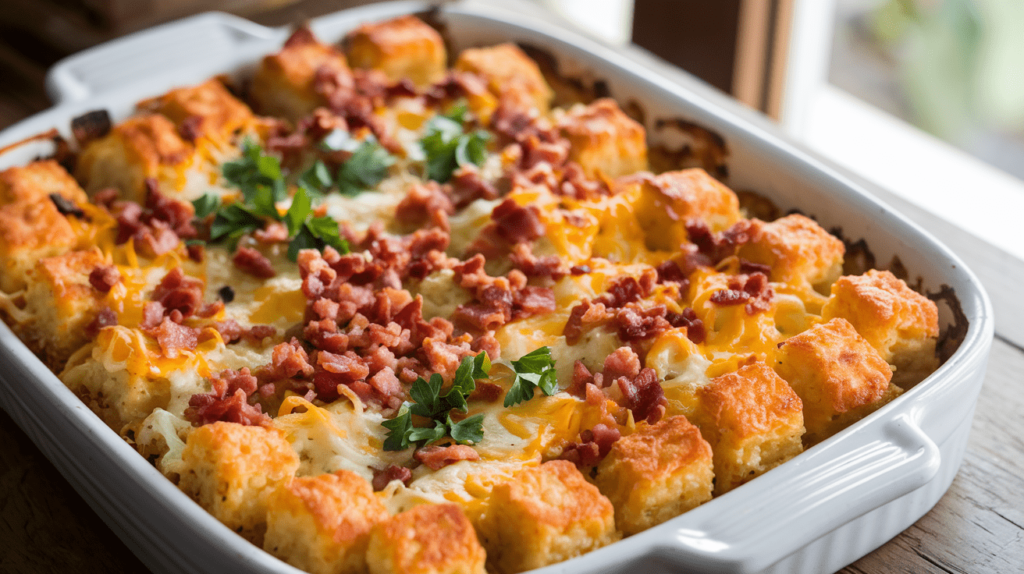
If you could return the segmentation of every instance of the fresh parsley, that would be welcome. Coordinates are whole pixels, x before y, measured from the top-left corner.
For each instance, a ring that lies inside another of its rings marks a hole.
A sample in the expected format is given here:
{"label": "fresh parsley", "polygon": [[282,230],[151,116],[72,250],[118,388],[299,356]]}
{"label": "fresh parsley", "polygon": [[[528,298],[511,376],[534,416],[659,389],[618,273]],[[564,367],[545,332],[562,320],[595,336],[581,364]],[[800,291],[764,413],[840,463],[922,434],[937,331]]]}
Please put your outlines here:
{"label": "fresh parsley", "polygon": [[[385,451],[403,450],[414,444],[420,445],[427,444],[448,436],[460,444],[478,444],[483,438],[483,414],[476,415],[457,422],[452,422],[451,411],[456,410],[464,413],[468,411],[467,397],[476,389],[476,380],[487,377],[491,366],[487,354],[483,351],[474,357],[464,357],[457,370],[452,383],[442,395],[444,381],[440,374],[434,373],[426,381],[421,377],[414,382],[409,392],[411,400],[403,404],[394,418],[381,423],[389,431],[383,445]],[[413,425],[413,415],[429,419],[430,425],[418,427]]]}
{"label": "fresh parsley", "polygon": [[298,178],[297,189],[287,212],[282,215],[277,208],[277,203],[287,197],[285,181],[278,159],[265,154],[258,144],[246,138],[242,145],[242,157],[235,161],[225,163],[221,170],[225,180],[242,192],[241,200],[224,206],[219,198],[212,194],[207,194],[193,201],[196,217],[202,219],[215,214],[210,230],[210,241],[226,241],[232,246],[243,236],[263,228],[267,219],[283,222],[291,239],[288,251],[289,258],[294,262],[301,249],[323,249],[328,245],[343,253],[349,253],[348,243],[340,236],[337,222],[328,216],[314,217],[313,203],[332,187],[333,181],[325,164],[318,160]]}
{"label": "fresh parsley", "polygon": [[298,187],[306,190],[311,197],[319,199],[335,184],[330,172],[324,162],[318,159],[314,164],[300,175],[297,182]]}
{"label": "fresh parsley", "polygon": [[477,130],[471,133],[465,133],[463,127],[467,107],[463,103],[457,105],[447,113],[433,117],[428,122],[425,135],[419,143],[426,161],[427,178],[442,183],[447,182],[457,168],[472,164],[478,166],[482,165],[486,157],[486,146],[491,137],[490,133],[484,130]]}
{"label": "fresh parsley", "polygon": [[376,187],[387,175],[395,159],[371,134],[362,141],[356,140],[347,132],[339,129],[328,134],[321,143],[321,147],[329,151],[348,151],[352,154],[339,169],[336,182],[339,192],[344,195],[353,196]]}
{"label": "fresh parsley", "polygon": [[242,143],[242,156],[237,160],[225,163],[222,167],[222,175],[227,182],[241,191],[246,202],[256,202],[256,195],[268,195],[272,202],[284,200],[287,196],[285,182],[282,172],[279,159],[273,156],[265,154],[261,146],[249,138],[245,138]]}
{"label": "fresh parsley", "polygon": [[518,360],[511,361],[511,365],[515,374],[515,380],[504,398],[504,407],[510,407],[533,398],[536,388],[539,387],[546,395],[551,396],[557,392],[557,381],[554,360],[551,356],[549,347],[543,346],[525,355]]}

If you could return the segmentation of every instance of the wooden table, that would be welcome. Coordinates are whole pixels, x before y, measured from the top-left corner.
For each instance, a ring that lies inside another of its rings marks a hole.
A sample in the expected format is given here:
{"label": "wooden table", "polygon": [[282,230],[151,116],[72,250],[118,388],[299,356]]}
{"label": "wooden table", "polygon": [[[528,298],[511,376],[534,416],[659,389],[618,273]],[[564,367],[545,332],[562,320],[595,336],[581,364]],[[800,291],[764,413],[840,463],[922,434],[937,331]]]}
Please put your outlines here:
{"label": "wooden table", "polygon": [[[916,572],[973,573],[977,572],[1024,572],[1024,377],[1024,348],[997,334],[984,387],[981,393],[964,462],[949,491],[926,516],[888,543],[842,571],[849,573]],[[145,568],[87,505],[9,417],[0,410],[0,572],[25,573],[74,572],[104,574],[112,572],[146,572]],[[1024,261],[1009,261],[992,255],[997,251],[895,198],[887,197],[920,223],[950,243],[982,276],[995,301],[1008,303],[998,304],[995,313],[1024,319],[1024,306],[1016,302],[1020,295],[1010,278],[1024,277]],[[0,44],[0,129],[49,105],[42,90],[43,71],[50,62],[32,60]]]}

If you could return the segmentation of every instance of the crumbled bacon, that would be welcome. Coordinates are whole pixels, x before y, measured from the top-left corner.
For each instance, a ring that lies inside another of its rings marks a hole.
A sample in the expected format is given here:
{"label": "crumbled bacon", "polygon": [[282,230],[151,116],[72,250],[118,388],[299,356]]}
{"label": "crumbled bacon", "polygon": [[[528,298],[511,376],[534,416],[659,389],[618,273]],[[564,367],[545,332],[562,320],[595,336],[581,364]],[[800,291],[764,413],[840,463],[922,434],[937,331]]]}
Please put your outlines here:
{"label": "crumbled bacon", "polygon": [[269,423],[269,417],[263,413],[260,405],[249,404],[250,397],[257,391],[258,379],[250,373],[249,368],[243,368],[239,371],[225,370],[210,379],[212,390],[208,393],[197,393],[190,398],[188,407],[185,411],[185,418],[197,426],[219,421],[230,422],[246,425],[261,425]]}
{"label": "crumbled bacon", "polygon": [[203,116],[197,115],[189,115],[178,125],[178,134],[185,140],[193,143],[203,135]]}
{"label": "crumbled bacon", "polygon": [[478,199],[493,200],[500,196],[496,187],[482,178],[478,170],[471,167],[462,167],[455,171],[445,188],[451,198],[451,201],[456,209],[461,209]]}
{"label": "crumbled bacon", "polygon": [[262,279],[268,279],[277,275],[269,259],[256,249],[248,247],[239,246],[232,259],[235,266],[244,272]]}
{"label": "crumbled bacon", "polygon": [[748,275],[756,273],[761,273],[767,277],[771,276],[771,266],[754,262],[741,258],[740,259],[740,272]]}
{"label": "crumbled bacon", "polygon": [[501,398],[504,390],[502,386],[498,384],[485,381],[477,381],[475,390],[469,395],[468,400],[472,401],[493,402]]}
{"label": "crumbled bacon", "polygon": [[758,223],[748,220],[742,220],[731,227],[719,233],[712,233],[707,224],[698,219],[693,219],[686,222],[685,227],[689,240],[695,245],[700,253],[709,258],[713,264],[735,254],[739,247],[751,240],[756,227]]}
{"label": "crumbled bacon", "polygon": [[641,365],[639,357],[630,347],[626,346],[619,348],[605,358],[603,372],[605,377],[611,380],[615,380],[621,377],[636,378],[641,369]]}
{"label": "crumbled bacon", "polygon": [[100,265],[92,270],[88,278],[90,284],[93,288],[102,293],[108,293],[112,287],[120,281],[121,275],[115,266],[111,265]]}
{"label": "crumbled bacon", "polygon": [[93,337],[98,334],[101,329],[105,327],[117,325],[117,315],[108,307],[103,307],[98,312],[95,318],[85,327],[85,331],[88,336]]}
{"label": "crumbled bacon", "polygon": [[713,303],[722,306],[729,306],[741,304],[746,304],[745,310],[750,316],[769,309],[775,292],[770,288],[767,278],[763,273],[756,272],[750,275],[730,278],[729,288],[715,291],[709,299]]}
{"label": "crumbled bacon", "polygon": [[640,341],[656,336],[671,328],[671,324],[665,318],[667,311],[664,305],[658,305],[645,309],[634,303],[631,303],[618,311],[615,318],[620,339],[624,341]]}
{"label": "crumbled bacon", "polygon": [[557,281],[569,273],[567,265],[560,257],[553,255],[538,257],[533,254],[529,243],[518,243],[513,249],[509,258],[514,267],[520,270],[528,277],[548,277]]}
{"label": "crumbled bacon", "polygon": [[451,199],[436,182],[431,181],[424,184],[413,185],[396,208],[395,217],[398,222],[407,225],[414,225],[427,223],[446,232],[450,230],[448,215],[455,213],[455,207]]}
{"label": "crumbled bacon", "polygon": [[253,234],[253,238],[263,244],[282,243],[288,241],[289,235],[287,227],[282,222],[270,222],[264,228],[256,230]]}
{"label": "crumbled bacon", "polygon": [[509,243],[513,244],[531,241],[540,237],[544,234],[545,228],[540,220],[537,208],[533,206],[522,207],[513,200],[507,199],[492,210],[491,218],[494,222],[497,235]]}
{"label": "crumbled bacon", "polygon": [[571,309],[569,317],[563,331],[567,344],[574,345],[578,343],[584,333],[611,320],[614,315],[606,310],[605,304],[592,302],[588,299],[584,299]]}
{"label": "crumbled bacon", "polygon": [[588,368],[581,361],[577,360],[574,364],[573,375],[571,385],[565,390],[570,394],[583,399],[587,398],[588,386],[602,387],[604,378],[602,373],[596,373],[592,374]]}
{"label": "crumbled bacon", "polygon": [[160,303],[167,313],[178,310],[185,319],[195,313],[202,303],[204,286],[201,280],[185,275],[181,267],[176,267],[167,273],[152,293],[151,300]]}
{"label": "crumbled bacon", "polygon": [[650,368],[643,368],[635,378],[623,377],[616,379],[616,383],[622,393],[626,407],[632,411],[635,421],[645,420],[650,424],[654,424],[663,417],[667,404],[662,387],[655,371]]}
{"label": "crumbled bacon", "polygon": [[691,308],[687,307],[680,314],[672,313],[666,313],[666,319],[672,326],[677,328],[684,327],[687,329],[687,336],[693,343],[698,344],[704,342],[706,335],[705,327],[702,320],[698,318],[695,311]]}
{"label": "crumbled bacon", "polygon": [[613,426],[598,423],[592,429],[582,431],[579,436],[580,440],[566,445],[558,459],[571,461],[579,468],[596,466],[608,455],[614,445],[621,437],[620,431]]}
{"label": "crumbled bacon", "polygon": [[169,317],[164,317],[162,322],[155,328],[143,329],[147,334],[155,338],[161,349],[162,354],[169,359],[177,358],[182,351],[194,351],[198,343],[198,330],[180,324],[174,321]]}
{"label": "crumbled bacon", "polygon": [[475,461],[480,460],[479,454],[472,447],[465,445],[452,445],[448,446],[428,446],[417,450],[414,454],[415,459],[429,468],[436,471],[446,466],[462,461]]}
{"label": "crumbled bacon", "polygon": [[412,474],[409,468],[394,465],[390,465],[382,470],[373,469],[373,474],[372,485],[375,492],[383,491],[391,481],[400,480],[404,485],[408,485],[412,478]]}

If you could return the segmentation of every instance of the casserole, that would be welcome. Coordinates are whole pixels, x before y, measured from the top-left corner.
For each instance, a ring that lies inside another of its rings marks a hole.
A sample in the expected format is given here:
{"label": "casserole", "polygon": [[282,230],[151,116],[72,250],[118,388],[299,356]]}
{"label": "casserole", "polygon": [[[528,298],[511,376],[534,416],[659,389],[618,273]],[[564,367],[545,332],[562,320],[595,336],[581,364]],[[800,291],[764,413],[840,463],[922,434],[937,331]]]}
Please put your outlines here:
{"label": "casserole", "polygon": [[[700,96],[682,94],[661,81],[626,69],[620,59],[580,39],[587,51],[553,39],[539,23],[536,30],[502,25],[505,15],[489,17],[469,7],[453,7],[444,12],[457,44],[492,43],[500,30],[516,30],[511,39],[526,40],[579,61],[605,78],[613,94],[623,101],[633,96],[645,102],[650,118],[681,114],[723,132],[734,153],[733,185],[761,190],[786,207],[798,205],[828,226],[841,224],[848,237],[867,237],[882,261],[899,252],[930,291],[945,283],[957,292],[970,327],[960,348],[940,371],[895,403],[772,473],[720,500],[731,501],[733,512],[713,503],[608,550],[600,551],[553,568],[637,567],[637,560],[729,570],[760,570],[813,542],[788,560],[805,560],[823,548],[817,537],[877,506],[928,484],[931,488],[915,493],[913,510],[900,510],[904,518],[931,506],[953,477],[970,422],[969,410],[980,384],[991,328],[986,300],[971,275],[955,260],[947,270],[948,252],[912,228],[893,235],[878,230],[905,223],[760,129],[738,124],[731,113],[712,110]],[[233,558],[257,571],[270,571],[280,564],[253,551],[191,505],[157,474],[108,433],[23,347],[4,332],[10,374],[34,372],[49,397],[38,396],[35,387],[10,388],[5,406],[107,519],[130,521],[129,544],[154,568],[218,571],[232,566]],[[105,106],[119,116],[137,99],[183,83],[193,83],[206,77],[214,64],[225,71],[243,59],[272,49],[284,36],[215,15],[194,20],[191,34],[211,34],[207,41],[184,42],[207,47],[237,41],[237,50],[227,52],[223,62],[203,61],[203,71],[171,69],[158,81],[134,82],[117,95],[109,93],[67,104],[13,128],[4,142],[59,124],[83,111]],[[360,21],[384,18],[416,6],[388,5],[323,19],[313,25],[319,36],[332,41]],[[85,90],[91,85],[73,74],[102,61],[102,48],[54,69],[51,86],[60,93]],[[905,523],[871,530],[870,542],[855,544],[840,540],[843,551],[830,554],[826,563],[803,562],[811,569],[834,569],[885,540],[876,534],[904,527]],[[54,436],[38,425],[60,410],[80,413],[69,421],[74,428],[67,436]],[[958,431],[942,428],[942,422],[926,416],[935,402],[946,416],[958,408],[943,409],[944,401],[959,402]],[[172,39],[177,46],[188,33],[187,22],[157,31],[149,40]],[[195,524],[191,529],[158,532],[142,518],[154,516],[167,525]],[[85,439],[86,443],[67,450],[91,455],[72,462],[57,445]],[[103,475],[103,458],[131,470],[125,475]],[[782,512],[802,526],[770,532]],[[116,495],[133,483],[146,489],[128,502]],[[106,448],[91,449],[89,437],[106,444]],[[796,570],[790,561],[775,565],[785,571]],[[136,74],[129,61],[118,70]],[[145,47],[136,43],[130,50],[138,53]],[[846,194],[829,197],[823,190]],[[100,475],[111,482],[97,485]],[[944,445],[941,456],[935,442]],[[9,376],[4,385],[17,381]]]}

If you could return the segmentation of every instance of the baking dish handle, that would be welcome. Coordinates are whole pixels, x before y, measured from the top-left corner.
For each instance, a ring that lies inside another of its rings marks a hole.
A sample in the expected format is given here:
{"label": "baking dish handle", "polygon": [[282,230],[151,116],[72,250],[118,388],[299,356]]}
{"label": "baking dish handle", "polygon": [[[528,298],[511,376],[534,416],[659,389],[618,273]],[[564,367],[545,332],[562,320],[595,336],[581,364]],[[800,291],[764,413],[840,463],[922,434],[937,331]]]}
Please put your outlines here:
{"label": "baking dish handle", "polygon": [[278,31],[226,13],[209,12],[165,24],[126,36],[83,51],[61,60],[49,70],[45,82],[48,95],[55,105],[81,100],[112,88],[165,75],[175,69],[216,68],[238,51],[239,47],[247,43],[275,38]]}
{"label": "baking dish handle", "polygon": [[911,492],[927,484],[938,472],[941,457],[938,447],[906,413],[891,418],[877,433],[866,426],[823,448],[811,450],[785,464],[799,467],[795,475],[784,477],[770,472],[758,478],[760,489],[738,489],[726,495],[733,498],[733,507],[749,509],[727,519],[722,515],[708,516],[708,528],[678,529],[655,550],[659,557],[681,569],[704,572],[759,572],[838,527]]}

